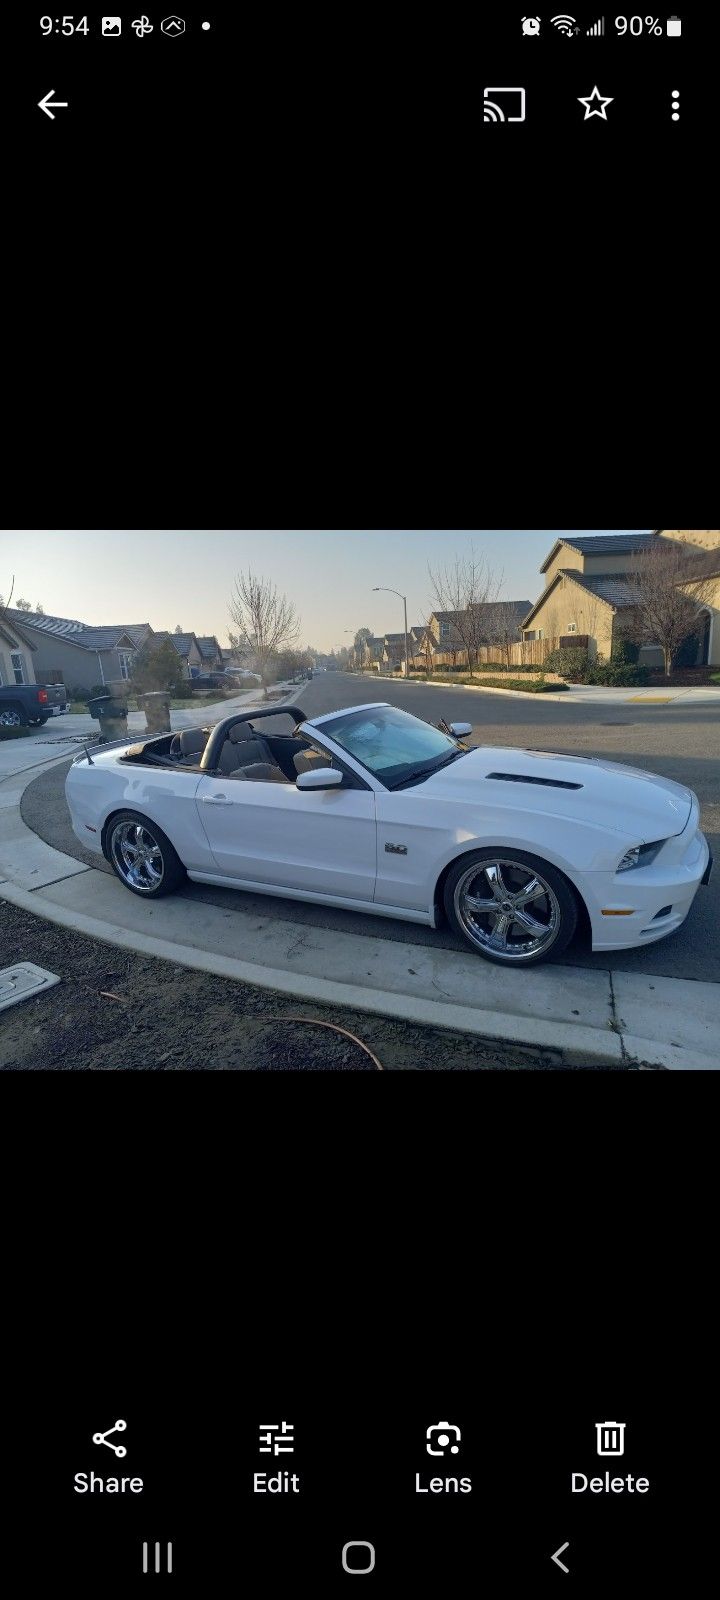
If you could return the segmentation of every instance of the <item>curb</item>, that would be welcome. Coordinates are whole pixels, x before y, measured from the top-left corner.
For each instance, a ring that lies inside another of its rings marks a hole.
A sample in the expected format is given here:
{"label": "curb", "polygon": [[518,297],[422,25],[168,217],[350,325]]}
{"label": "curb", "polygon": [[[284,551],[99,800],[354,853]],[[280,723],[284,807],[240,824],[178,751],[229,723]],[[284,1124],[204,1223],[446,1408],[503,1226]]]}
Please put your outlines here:
{"label": "curb", "polygon": [[[40,891],[24,891],[8,881],[0,881],[0,898],[54,923],[106,943],[217,976],[243,982],[292,997],[386,1016],[392,1019],[479,1036],[484,1040],[566,1053],[573,1064],[617,1067],[628,1064],[619,1034],[604,1035],[596,1028],[535,1020],[529,1040],[527,1019],[495,1011],[469,1011],[467,1007],[402,995],[268,968],[137,932],[132,933],[89,916],[68,911],[43,897]],[[646,1055],[653,1049],[648,1041]]]}

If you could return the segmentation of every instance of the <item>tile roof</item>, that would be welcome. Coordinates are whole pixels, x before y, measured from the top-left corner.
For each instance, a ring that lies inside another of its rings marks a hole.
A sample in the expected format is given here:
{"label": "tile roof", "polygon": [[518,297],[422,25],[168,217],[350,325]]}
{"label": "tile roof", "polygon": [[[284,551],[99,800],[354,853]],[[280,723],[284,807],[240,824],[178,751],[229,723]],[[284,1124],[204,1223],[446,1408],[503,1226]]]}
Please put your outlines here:
{"label": "tile roof", "polygon": [[540,569],[544,573],[560,547],[564,545],[584,554],[602,555],[619,553],[623,554],[646,550],[652,547],[657,537],[655,533],[624,534],[585,536],[565,535],[559,536]]}
{"label": "tile roof", "polygon": [[617,609],[629,606],[635,603],[630,580],[630,575],[621,573],[600,575],[595,577],[590,577],[572,570],[562,569],[558,576],[564,576]]}

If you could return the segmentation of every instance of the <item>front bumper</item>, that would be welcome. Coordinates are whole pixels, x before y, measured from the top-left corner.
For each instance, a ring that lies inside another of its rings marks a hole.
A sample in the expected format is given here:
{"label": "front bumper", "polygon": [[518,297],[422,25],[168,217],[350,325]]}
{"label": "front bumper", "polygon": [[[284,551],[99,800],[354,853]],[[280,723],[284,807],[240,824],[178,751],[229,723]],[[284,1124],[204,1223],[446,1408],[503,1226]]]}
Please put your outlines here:
{"label": "front bumper", "polygon": [[598,874],[589,875],[592,904],[588,903],[591,925],[593,951],[630,948],[657,942],[679,928],[687,918],[700,885],[709,883],[712,855],[704,835],[698,830],[694,833],[683,857],[664,866],[660,863],[633,873],[615,875],[611,878]]}

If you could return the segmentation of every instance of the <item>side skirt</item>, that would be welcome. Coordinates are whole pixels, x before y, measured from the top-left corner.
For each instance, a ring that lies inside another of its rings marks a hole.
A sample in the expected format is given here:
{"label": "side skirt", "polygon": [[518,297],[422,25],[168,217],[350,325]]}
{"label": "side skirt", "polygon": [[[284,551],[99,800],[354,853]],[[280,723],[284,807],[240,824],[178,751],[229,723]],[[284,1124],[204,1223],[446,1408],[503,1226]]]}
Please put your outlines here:
{"label": "side skirt", "polygon": [[266,884],[258,881],[244,880],[219,875],[188,871],[188,878],[196,882],[288,899],[331,906],[343,909],[435,927],[435,912],[416,911],[367,901],[359,901],[341,897],[318,894],[306,891]]}

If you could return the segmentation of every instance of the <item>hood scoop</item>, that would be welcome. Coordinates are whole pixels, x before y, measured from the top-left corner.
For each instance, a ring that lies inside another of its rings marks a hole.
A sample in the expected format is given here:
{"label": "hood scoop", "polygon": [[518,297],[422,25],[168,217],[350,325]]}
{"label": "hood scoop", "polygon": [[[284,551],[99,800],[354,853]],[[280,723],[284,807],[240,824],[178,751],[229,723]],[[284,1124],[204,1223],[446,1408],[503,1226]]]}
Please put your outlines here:
{"label": "hood scoop", "polygon": [[565,790],[579,790],[583,788],[583,784],[522,774],[498,772],[490,772],[485,776],[489,779],[547,787],[552,787]]}

